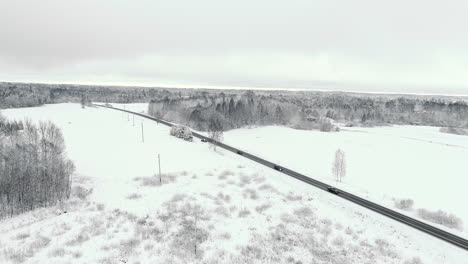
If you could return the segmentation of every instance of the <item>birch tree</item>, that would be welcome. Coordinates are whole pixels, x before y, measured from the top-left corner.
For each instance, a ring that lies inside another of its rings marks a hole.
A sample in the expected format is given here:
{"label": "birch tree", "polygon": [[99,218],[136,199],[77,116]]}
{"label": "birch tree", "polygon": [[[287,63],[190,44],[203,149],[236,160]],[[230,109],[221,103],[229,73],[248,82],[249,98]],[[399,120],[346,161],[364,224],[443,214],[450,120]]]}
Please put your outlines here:
{"label": "birch tree", "polygon": [[332,172],[337,182],[342,182],[342,178],[346,176],[346,165],[345,154],[343,150],[339,149],[337,149],[335,153],[335,158],[332,164]]}

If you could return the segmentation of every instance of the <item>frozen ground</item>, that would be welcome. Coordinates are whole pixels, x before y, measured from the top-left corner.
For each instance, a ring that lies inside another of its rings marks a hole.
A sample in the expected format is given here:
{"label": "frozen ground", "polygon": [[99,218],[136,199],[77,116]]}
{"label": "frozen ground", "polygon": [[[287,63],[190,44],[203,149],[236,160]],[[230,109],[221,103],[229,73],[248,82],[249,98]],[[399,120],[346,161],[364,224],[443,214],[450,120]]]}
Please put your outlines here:
{"label": "frozen ground", "polygon": [[[314,178],[324,181],[394,209],[394,199],[411,199],[415,202],[413,211],[399,211],[417,218],[416,208],[425,208],[432,211],[441,210],[454,214],[460,218],[468,225],[468,211],[462,197],[468,183],[468,137],[442,133],[435,127],[397,126],[393,127],[367,128],[345,128],[339,133],[325,133],[317,131],[296,130],[284,127],[265,127],[249,129],[240,129],[227,132],[224,136],[225,142]],[[335,152],[339,147],[346,152],[347,174],[342,183],[337,184],[332,176],[331,167]],[[438,224],[438,227],[468,238],[466,229],[450,229]]]}
{"label": "frozen ground", "polygon": [[[94,108],[81,109],[79,104],[59,104],[33,108],[3,110],[3,114],[14,119],[50,120],[62,127],[69,156],[74,161],[77,168],[72,199],[58,207],[38,210],[0,222],[0,263],[195,263],[419,263],[417,257],[424,263],[466,263],[467,252],[364,209],[225,151],[212,152],[206,144],[197,140],[191,144],[170,136],[167,127],[137,118],[134,127],[132,117],[128,118],[127,114],[106,109]],[[335,146],[330,146],[330,153],[310,157],[307,164],[322,164],[324,174],[328,173],[330,161],[318,158],[331,156]],[[241,132],[253,143],[260,140],[248,133],[262,129],[244,130],[226,133],[226,142],[233,143]],[[157,154],[161,154],[162,184],[157,176]],[[343,146],[348,155],[350,167],[347,182],[352,182],[352,154]],[[283,128],[266,128],[267,134],[276,133],[281,137]],[[143,122],[145,141],[141,139],[141,122]],[[239,146],[250,150],[259,145]],[[287,152],[287,142],[282,142],[282,150]],[[265,150],[264,146],[256,152],[260,154]],[[288,158],[287,166],[294,159]],[[365,133],[349,132],[360,135]]]}

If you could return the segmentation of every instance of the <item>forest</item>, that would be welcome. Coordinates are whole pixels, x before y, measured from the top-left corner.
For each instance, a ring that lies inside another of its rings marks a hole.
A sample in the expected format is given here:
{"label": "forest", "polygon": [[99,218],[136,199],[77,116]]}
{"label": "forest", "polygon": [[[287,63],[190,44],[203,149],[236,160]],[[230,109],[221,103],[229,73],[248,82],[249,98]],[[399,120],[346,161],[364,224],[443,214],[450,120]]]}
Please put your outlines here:
{"label": "forest", "polygon": [[105,86],[74,85],[60,84],[45,84],[23,83],[0,83],[0,108],[11,108],[39,106],[45,104],[63,103],[70,102],[78,103],[82,101],[91,102],[135,103],[136,102],[147,102],[153,98],[162,98],[172,93],[164,89],[146,88],[113,87]]}
{"label": "forest", "polygon": [[468,128],[468,105],[466,101],[437,98],[425,98],[398,96],[370,96],[361,94],[316,92],[301,92],[271,93],[247,91],[241,94],[207,93],[197,97],[193,96],[182,98],[166,96],[162,99],[152,99],[148,107],[148,113],[153,116],[184,124],[205,132],[209,127],[211,120],[221,123],[224,130],[249,126],[282,125],[298,129],[319,129],[323,131],[338,131],[334,123],[341,123],[347,126],[376,126],[393,124],[404,125],[419,125]]}
{"label": "forest", "polygon": [[337,131],[336,123],[341,123],[347,126],[376,126],[392,124],[405,125],[421,125],[460,128],[468,128],[468,106],[466,97],[459,97],[419,95],[394,95],[336,92],[299,91],[250,91],[219,89],[200,89],[160,88],[56,84],[0,83],[0,108],[29,107],[45,104],[71,102],[77,103],[82,102],[128,103],[149,102],[148,113],[154,116],[187,125],[201,131],[207,131],[211,120],[215,120],[225,130],[248,126],[283,125],[298,129],[319,129],[323,131]]}

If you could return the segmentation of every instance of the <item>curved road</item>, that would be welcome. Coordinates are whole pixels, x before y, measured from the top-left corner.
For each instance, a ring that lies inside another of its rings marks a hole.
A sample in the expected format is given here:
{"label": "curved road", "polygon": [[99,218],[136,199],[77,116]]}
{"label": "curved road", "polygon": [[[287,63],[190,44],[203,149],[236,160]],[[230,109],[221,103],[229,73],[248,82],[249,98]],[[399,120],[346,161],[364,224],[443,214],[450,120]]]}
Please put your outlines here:
{"label": "curved road", "polygon": [[[294,171],[271,162],[220,142],[216,142],[207,137],[195,132],[192,132],[193,136],[197,138],[206,140],[208,142],[213,142],[218,146],[232,152],[271,168],[290,176],[309,184],[347,200],[400,222],[424,232],[468,251],[468,240],[455,235],[425,223],[397,212],[357,196],[316,180]],[[129,113],[161,123],[170,127],[175,124],[144,114],[118,108],[102,105],[92,104],[95,106],[107,108]]]}

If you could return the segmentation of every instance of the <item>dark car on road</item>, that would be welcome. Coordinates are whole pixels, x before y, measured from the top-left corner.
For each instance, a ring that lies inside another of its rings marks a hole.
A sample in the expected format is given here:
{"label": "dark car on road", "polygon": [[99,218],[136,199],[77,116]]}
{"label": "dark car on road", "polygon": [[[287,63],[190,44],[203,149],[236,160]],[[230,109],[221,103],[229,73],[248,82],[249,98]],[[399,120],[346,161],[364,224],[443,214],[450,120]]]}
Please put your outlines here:
{"label": "dark car on road", "polygon": [[207,142],[207,141],[204,137],[203,139],[202,137],[201,142]]}
{"label": "dark car on road", "polygon": [[333,187],[329,187],[328,186],[327,191],[334,194],[339,194],[340,192],[337,188]]}
{"label": "dark car on road", "polygon": [[283,171],[283,168],[277,165],[274,165],[274,169],[279,171]]}

